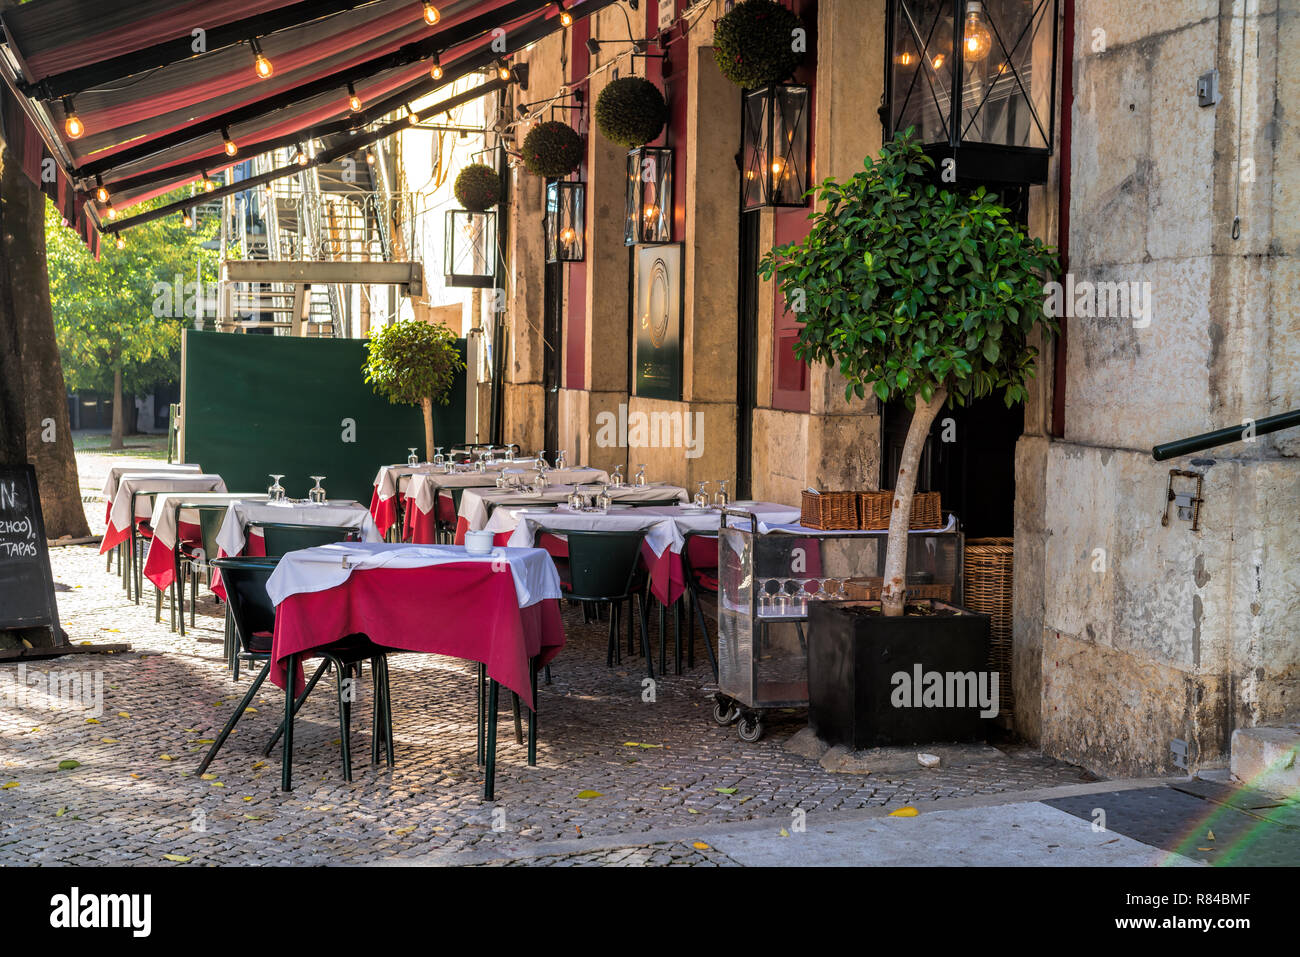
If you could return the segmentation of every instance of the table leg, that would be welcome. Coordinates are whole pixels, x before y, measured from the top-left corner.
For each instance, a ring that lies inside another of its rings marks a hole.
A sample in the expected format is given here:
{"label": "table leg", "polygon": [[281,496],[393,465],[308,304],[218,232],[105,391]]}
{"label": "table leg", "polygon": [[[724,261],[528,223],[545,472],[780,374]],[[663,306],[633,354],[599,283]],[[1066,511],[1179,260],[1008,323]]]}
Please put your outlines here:
{"label": "table leg", "polygon": [[286,659],[287,671],[287,679],[285,689],[285,712],[282,757],[282,790],[291,791],[291,764],[293,729],[295,706],[294,686],[296,678],[296,669],[298,658],[297,654],[290,654]]}
{"label": "table leg", "polygon": [[477,662],[477,694],[476,761],[477,765],[483,765],[485,758],[484,754],[485,708],[485,665]]}
{"label": "table leg", "polygon": [[499,686],[495,680],[489,679],[486,756],[486,770],[484,786],[484,801],[494,801],[494,792],[496,761],[497,717]]}
{"label": "table leg", "polygon": [[539,704],[538,695],[538,672],[537,659],[533,657],[530,661],[530,678],[532,695],[534,704],[529,713],[528,740],[528,751],[527,762],[529,766],[536,766],[537,725],[537,712]]}

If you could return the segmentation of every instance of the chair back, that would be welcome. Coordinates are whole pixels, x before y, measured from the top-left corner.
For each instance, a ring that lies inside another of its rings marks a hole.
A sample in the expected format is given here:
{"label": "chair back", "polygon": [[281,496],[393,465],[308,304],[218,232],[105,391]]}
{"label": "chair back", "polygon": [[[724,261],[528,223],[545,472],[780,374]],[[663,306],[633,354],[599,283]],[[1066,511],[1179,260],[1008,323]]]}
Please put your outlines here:
{"label": "chair back", "polygon": [[566,597],[576,600],[616,600],[628,598],[631,593],[641,554],[641,547],[646,534],[646,530],[576,530],[539,527],[538,534],[560,535],[567,537],[571,591]]}
{"label": "chair back", "polygon": [[272,557],[278,557],[293,551],[344,541],[356,530],[346,526],[309,525],[282,523],[258,523],[263,533],[266,555]]}
{"label": "chair back", "polygon": [[227,511],[225,506],[209,506],[197,506],[200,531],[201,545],[205,559],[209,563],[216,558],[219,550],[217,542],[217,537]]}
{"label": "chair back", "polygon": [[226,592],[229,610],[242,646],[245,652],[264,652],[269,649],[269,641],[266,636],[274,632],[275,610],[267,590],[267,581],[279,562],[278,558],[256,557],[215,558],[211,564],[219,569]]}
{"label": "chair back", "polygon": [[625,500],[613,499],[618,504],[625,505],[629,505],[633,507],[665,507],[676,506],[682,504],[678,497],[674,496],[659,499],[637,500]]}

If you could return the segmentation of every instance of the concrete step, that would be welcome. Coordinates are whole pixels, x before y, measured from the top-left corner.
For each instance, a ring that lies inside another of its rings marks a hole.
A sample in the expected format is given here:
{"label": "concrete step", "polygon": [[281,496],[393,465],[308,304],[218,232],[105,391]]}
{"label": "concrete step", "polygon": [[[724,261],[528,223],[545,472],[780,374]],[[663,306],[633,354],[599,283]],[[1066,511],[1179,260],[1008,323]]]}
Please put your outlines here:
{"label": "concrete step", "polygon": [[1234,778],[1258,788],[1276,793],[1293,795],[1300,792],[1300,724],[1273,727],[1263,726],[1239,729],[1233,732],[1231,747],[1231,771]]}

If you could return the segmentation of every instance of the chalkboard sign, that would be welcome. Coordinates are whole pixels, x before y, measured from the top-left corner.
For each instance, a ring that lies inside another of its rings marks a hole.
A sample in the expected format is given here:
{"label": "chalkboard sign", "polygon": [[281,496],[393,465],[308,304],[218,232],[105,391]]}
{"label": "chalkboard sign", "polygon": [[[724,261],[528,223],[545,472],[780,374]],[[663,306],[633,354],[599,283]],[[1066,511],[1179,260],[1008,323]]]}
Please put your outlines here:
{"label": "chalkboard sign", "polygon": [[35,471],[31,465],[0,466],[0,630],[50,628],[54,636],[60,636],[52,575]]}

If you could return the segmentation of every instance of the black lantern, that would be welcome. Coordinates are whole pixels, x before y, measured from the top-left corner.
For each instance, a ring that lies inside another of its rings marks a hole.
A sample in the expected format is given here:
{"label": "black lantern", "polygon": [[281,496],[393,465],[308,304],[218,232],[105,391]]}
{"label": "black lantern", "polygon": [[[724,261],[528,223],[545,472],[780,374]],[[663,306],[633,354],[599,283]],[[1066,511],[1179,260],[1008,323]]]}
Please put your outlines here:
{"label": "black lantern", "polygon": [[547,262],[581,262],[585,257],[585,184],[577,181],[559,180],[548,183],[545,221]]}
{"label": "black lantern", "polygon": [[673,149],[643,146],[629,151],[627,163],[628,179],[625,232],[625,245],[671,243],[673,215]]}
{"label": "black lantern", "polygon": [[496,269],[496,213],[492,211],[474,211],[457,209],[446,212],[445,281],[447,286],[488,288],[494,286]]}
{"label": "black lantern", "polygon": [[885,107],[889,134],[914,126],[925,148],[943,173],[946,159],[954,178],[1001,183],[1045,183],[1054,140],[1057,0],[889,0],[889,58]]}
{"label": "black lantern", "polygon": [[808,135],[809,89],[804,86],[775,85],[748,93],[745,98],[743,133],[743,152],[742,207],[747,211],[767,206],[804,206],[807,187],[809,141]]}

